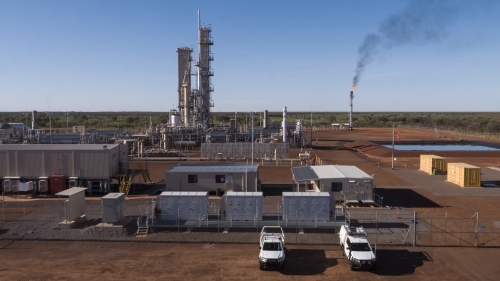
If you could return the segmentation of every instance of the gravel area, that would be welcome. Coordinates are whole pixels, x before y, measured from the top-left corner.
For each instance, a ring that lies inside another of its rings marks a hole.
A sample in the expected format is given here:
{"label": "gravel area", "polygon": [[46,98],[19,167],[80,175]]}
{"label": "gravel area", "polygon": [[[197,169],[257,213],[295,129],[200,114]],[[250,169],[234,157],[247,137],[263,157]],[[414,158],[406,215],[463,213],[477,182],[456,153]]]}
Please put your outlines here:
{"label": "gravel area", "polygon": [[[6,208],[11,210],[37,206],[39,209],[32,213],[7,223],[0,229],[0,239],[82,241],[146,241],[169,242],[254,243],[258,243],[260,228],[232,228],[225,234],[223,228],[194,228],[191,232],[187,232],[186,228],[155,228],[146,236],[141,238],[135,236],[137,229],[137,217],[146,215],[146,210],[151,210],[151,197],[147,199],[134,199],[125,201],[125,219],[122,227],[102,227],[97,225],[101,223],[102,209],[100,200],[86,200],[86,211],[87,221],[72,229],[60,228],[59,223],[62,219],[62,201],[52,200],[42,200],[18,202],[6,201]],[[375,209],[371,208],[363,209],[351,209],[351,221],[353,225],[362,224],[367,230],[373,243],[401,243],[406,235],[408,226],[412,223],[408,220],[412,215],[401,215],[398,219],[394,210]],[[298,228],[291,224],[285,230],[288,243],[307,244],[338,244],[337,229],[304,229],[304,234],[300,234],[300,223]],[[277,212],[280,208],[281,196],[269,196],[264,198],[263,203],[264,212]],[[209,208],[218,208],[221,200],[215,199],[210,199]],[[378,232],[375,223],[378,215]]]}
{"label": "gravel area", "polygon": [[[468,196],[466,197],[475,196],[500,196],[500,187],[463,188],[455,184],[446,181],[446,175],[428,175],[428,174],[418,170],[404,169],[394,169],[396,170],[386,169],[387,170],[415,185],[406,187],[402,186],[396,188],[424,188],[436,196]],[[500,171],[487,168],[481,169],[482,175],[482,181],[500,181]],[[395,187],[386,187],[390,189]]]}

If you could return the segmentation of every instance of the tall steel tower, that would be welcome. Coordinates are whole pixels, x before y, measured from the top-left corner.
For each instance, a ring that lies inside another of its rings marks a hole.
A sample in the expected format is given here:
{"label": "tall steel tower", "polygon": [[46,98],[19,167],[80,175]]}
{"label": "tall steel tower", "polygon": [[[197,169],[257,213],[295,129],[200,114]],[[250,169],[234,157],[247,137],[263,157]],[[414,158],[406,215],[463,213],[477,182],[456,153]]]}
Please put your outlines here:
{"label": "tall steel tower", "polygon": [[198,35],[199,51],[198,58],[195,63],[195,65],[198,69],[197,74],[198,82],[197,89],[198,93],[196,95],[198,96],[197,101],[197,119],[199,123],[203,128],[207,128],[207,126],[210,121],[210,107],[214,106],[211,96],[211,92],[213,92],[213,86],[210,81],[214,74],[211,68],[211,62],[214,59],[210,49],[213,44],[213,40],[211,36],[211,26],[202,26],[200,20],[200,10],[198,10]]}
{"label": "tall steel tower", "polygon": [[188,47],[177,47],[178,59],[178,110],[181,116],[183,126],[189,127],[191,122],[191,112],[193,109],[193,102],[191,96],[191,66],[192,58],[191,53],[194,51]]}

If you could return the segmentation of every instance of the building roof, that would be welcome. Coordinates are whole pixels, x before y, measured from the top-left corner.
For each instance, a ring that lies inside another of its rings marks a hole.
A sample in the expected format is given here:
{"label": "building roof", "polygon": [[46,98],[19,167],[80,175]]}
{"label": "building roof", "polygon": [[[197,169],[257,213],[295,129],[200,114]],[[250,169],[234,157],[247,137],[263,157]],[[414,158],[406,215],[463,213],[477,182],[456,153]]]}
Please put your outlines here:
{"label": "building roof", "polygon": [[448,165],[451,165],[459,167],[467,168],[472,169],[477,169],[481,167],[479,167],[465,163],[448,163]]}
{"label": "building roof", "polygon": [[85,191],[88,188],[78,187],[72,187],[74,188],[67,189],[58,193],[57,193],[54,195],[61,196],[68,196],[68,197],[78,193],[81,192]]}
{"label": "building roof", "polygon": [[330,193],[328,192],[283,192],[282,195],[284,197],[330,197]]}
{"label": "building roof", "polygon": [[355,166],[335,165],[322,165],[318,166],[296,167],[292,168],[292,172],[295,180],[298,181],[303,181],[325,179],[343,179],[347,178],[352,179],[371,179],[373,178]]}
{"label": "building roof", "polygon": [[180,164],[169,169],[166,173],[212,173],[216,172],[225,173],[234,173],[253,172],[257,172],[259,164],[222,164],[218,165],[208,164],[203,165],[201,164]]}
{"label": "building roof", "polygon": [[36,151],[43,150],[108,150],[115,147],[120,144],[9,144],[7,145],[0,145],[0,151],[13,150],[32,150]]}
{"label": "building roof", "polygon": [[159,195],[160,197],[165,196],[208,196],[208,192],[188,192],[170,191],[166,191],[164,192],[163,192]]}
{"label": "building roof", "polygon": [[228,191],[222,196],[231,197],[262,197],[263,195],[263,193],[261,192],[234,192]]}
{"label": "building roof", "polygon": [[102,197],[100,198],[102,199],[116,199],[124,196],[126,194],[122,193],[110,193]]}

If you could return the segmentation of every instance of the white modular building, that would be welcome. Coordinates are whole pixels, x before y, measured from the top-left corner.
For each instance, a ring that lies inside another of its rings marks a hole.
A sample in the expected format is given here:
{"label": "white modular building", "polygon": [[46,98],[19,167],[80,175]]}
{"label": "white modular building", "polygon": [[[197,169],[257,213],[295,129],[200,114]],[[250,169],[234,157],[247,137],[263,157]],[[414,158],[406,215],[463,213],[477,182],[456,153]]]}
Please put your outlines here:
{"label": "white modular building", "polygon": [[255,220],[262,221],[263,196],[262,192],[227,192],[222,196],[221,201],[221,206],[222,216],[227,220],[235,220],[239,221],[244,220]]}
{"label": "white modular building", "polygon": [[223,164],[219,165],[209,164],[181,164],[171,168],[166,171],[166,191],[217,191],[254,192],[258,191],[258,169],[259,165],[255,164]]}
{"label": "white modular building", "polygon": [[168,192],[162,192],[158,197],[156,203],[160,213],[160,218],[163,220],[206,220],[207,216],[208,192]]}
{"label": "white modular building", "polygon": [[295,188],[297,191],[302,190],[307,190],[321,192],[329,192],[332,196],[332,204],[335,204],[334,200],[352,204],[353,203],[364,203],[373,204],[373,177],[367,174],[363,171],[355,166],[337,165],[325,165],[321,166],[295,167],[292,170]]}
{"label": "white modular building", "polygon": [[329,221],[330,215],[330,194],[327,192],[283,192],[282,198],[283,202],[283,220],[290,221]]}

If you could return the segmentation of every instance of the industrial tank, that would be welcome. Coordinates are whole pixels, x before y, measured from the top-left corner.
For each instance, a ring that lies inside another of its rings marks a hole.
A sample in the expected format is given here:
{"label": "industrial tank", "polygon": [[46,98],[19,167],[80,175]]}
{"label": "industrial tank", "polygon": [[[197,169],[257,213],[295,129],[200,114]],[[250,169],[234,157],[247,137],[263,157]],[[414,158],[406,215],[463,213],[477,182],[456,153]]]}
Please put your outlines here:
{"label": "industrial tank", "polygon": [[179,115],[172,115],[171,118],[171,125],[174,126],[180,126],[181,124],[181,119]]}

